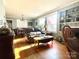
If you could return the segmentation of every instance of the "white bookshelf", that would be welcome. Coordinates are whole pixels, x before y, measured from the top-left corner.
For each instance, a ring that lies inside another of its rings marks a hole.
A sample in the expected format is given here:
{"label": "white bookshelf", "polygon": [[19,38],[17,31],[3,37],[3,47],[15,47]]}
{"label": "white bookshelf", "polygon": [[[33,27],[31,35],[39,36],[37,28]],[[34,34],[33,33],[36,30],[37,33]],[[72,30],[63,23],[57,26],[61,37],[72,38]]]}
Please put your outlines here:
{"label": "white bookshelf", "polygon": [[[59,20],[61,20],[59,21],[59,30],[61,30],[62,28],[65,24],[67,24],[73,28],[79,28],[79,3],[77,3],[78,5],[76,5],[74,6],[74,3],[71,9],[71,7],[70,8],[68,7],[68,8],[66,7],[65,10],[61,10],[59,11]],[[74,6],[74,7],[73,6]],[[67,9],[66,8],[67,8]]]}

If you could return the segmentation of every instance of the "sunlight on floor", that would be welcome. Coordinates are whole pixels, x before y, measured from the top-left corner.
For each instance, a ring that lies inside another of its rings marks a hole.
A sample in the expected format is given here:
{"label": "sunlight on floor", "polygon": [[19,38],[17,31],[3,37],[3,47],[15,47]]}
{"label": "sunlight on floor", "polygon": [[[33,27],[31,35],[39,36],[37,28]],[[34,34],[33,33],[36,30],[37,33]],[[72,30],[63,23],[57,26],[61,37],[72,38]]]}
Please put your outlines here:
{"label": "sunlight on floor", "polygon": [[[20,54],[20,51],[26,50],[34,46],[38,46],[34,44],[29,44],[28,46],[27,43],[24,47],[23,45],[20,47],[14,48],[15,55],[15,59],[19,59],[20,57],[19,52]],[[23,38],[19,39],[16,39],[13,41],[14,47],[15,45],[16,44],[19,42],[24,42],[26,41],[22,39],[25,39]]]}
{"label": "sunlight on floor", "polygon": [[16,58],[14,59],[17,59],[20,58],[19,53],[20,51],[28,49],[32,47],[31,45],[27,45],[29,46],[25,46],[18,48],[16,48],[14,49],[15,55]]}

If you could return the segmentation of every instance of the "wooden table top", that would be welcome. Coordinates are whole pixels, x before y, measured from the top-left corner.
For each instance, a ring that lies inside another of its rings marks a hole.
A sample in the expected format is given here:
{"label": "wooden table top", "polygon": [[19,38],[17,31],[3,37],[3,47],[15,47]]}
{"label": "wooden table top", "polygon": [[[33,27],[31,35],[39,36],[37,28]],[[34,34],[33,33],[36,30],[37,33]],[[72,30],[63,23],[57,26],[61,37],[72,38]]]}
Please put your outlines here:
{"label": "wooden table top", "polygon": [[47,35],[46,36],[42,36],[34,37],[34,40],[41,40],[45,38],[53,38],[53,36]]}

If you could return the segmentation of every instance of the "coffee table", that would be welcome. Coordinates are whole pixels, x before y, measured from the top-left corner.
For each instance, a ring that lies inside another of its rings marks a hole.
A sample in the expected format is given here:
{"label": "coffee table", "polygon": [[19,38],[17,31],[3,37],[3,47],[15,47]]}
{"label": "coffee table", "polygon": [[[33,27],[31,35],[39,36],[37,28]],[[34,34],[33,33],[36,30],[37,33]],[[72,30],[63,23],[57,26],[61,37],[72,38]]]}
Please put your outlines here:
{"label": "coffee table", "polygon": [[54,37],[49,35],[44,35],[46,36],[40,36],[34,37],[34,44],[38,43],[37,47],[38,45],[39,47],[39,43],[46,43],[50,41],[54,41],[53,40]]}

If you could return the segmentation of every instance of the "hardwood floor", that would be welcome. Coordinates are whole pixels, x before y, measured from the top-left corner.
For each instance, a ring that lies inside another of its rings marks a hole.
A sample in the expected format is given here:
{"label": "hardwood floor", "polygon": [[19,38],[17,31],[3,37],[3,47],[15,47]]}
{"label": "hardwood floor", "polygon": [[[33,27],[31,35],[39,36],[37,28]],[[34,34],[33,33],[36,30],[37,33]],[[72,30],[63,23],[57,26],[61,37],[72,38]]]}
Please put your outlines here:
{"label": "hardwood floor", "polygon": [[[19,39],[15,39],[14,42],[14,50],[16,59],[70,59],[68,52],[65,46],[54,40],[53,42],[53,46],[52,47],[49,45],[45,45],[41,44],[37,49],[36,45],[35,47],[34,44],[27,44],[27,41],[26,43],[24,39],[26,38],[21,38]],[[50,46],[50,47],[49,48],[49,46]]]}

